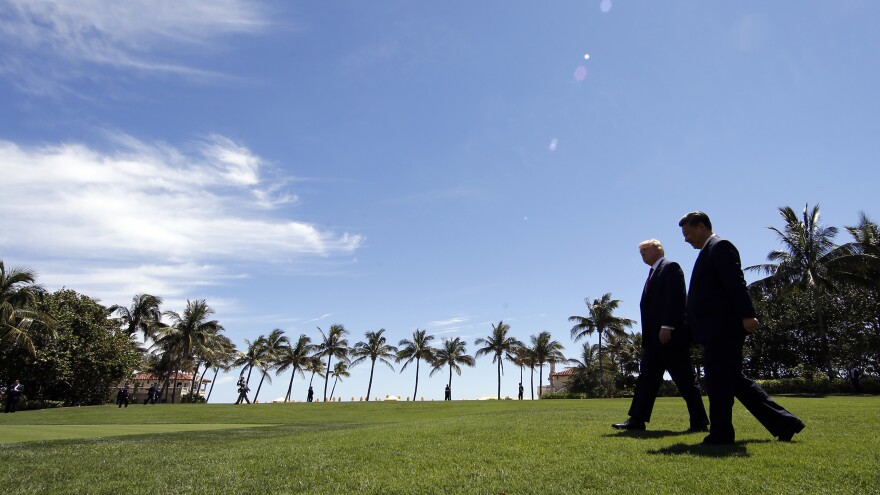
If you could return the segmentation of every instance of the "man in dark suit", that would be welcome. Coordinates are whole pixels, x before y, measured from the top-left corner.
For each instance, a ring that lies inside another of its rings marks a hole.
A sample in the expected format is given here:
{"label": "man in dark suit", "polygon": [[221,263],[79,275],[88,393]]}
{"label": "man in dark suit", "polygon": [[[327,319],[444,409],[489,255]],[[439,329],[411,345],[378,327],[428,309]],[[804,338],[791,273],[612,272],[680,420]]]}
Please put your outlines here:
{"label": "man in dark suit", "polygon": [[736,437],[732,422],[732,412],[734,396],[774,436],[783,441],[789,441],[804,428],[804,423],[772,400],[758,384],[744,376],[742,372],[742,350],[746,335],[758,329],[759,325],[743,275],[739,253],[733,244],[716,236],[712,231],[711,221],[705,213],[697,211],[686,214],[679,222],[685,241],[700,252],[694,265],[687,297],[687,315],[689,328],[694,340],[703,344],[707,390],[709,398],[711,427],[709,435],[704,439],[704,444],[733,444]]}
{"label": "man in dark suit", "polygon": [[23,387],[18,380],[15,380],[13,384],[7,389],[5,404],[4,413],[16,413],[17,404],[23,392]]}
{"label": "man in dark suit", "polygon": [[639,250],[645,264],[651,267],[643,290],[640,304],[642,328],[642,356],[639,375],[627,422],[611,425],[615,428],[629,430],[645,430],[645,423],[650,421],[653,405],[663,379],[664,371],[668,371],[686,403],[689,413],[690,423],[689,432],[708,431],[708,420],[691,362],[688,336],[685,325],[685,312],[686,296],[683,271],[677,263],[667,260],[661,243],[656,238],[639,243]]}

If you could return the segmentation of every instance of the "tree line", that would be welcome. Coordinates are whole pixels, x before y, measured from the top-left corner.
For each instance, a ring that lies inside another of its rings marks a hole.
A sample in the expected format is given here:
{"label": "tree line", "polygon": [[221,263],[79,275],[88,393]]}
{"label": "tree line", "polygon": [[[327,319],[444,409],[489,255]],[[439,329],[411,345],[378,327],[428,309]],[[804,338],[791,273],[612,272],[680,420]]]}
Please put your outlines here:
{"label": "tree line", "polygon": [[[534,399],[534,374],[538,371],[538,391],[542,391],[545,365],[567,362],[574,370],[568,384],[569,391],[609,397],[633,389],[641,352],[641,334],[626,331],[637,322],[615,315],[620,303],[609,292],[596,299],[585,298],[588,314],[570,317],[572,342],[597,335],[597,344],[583,343],[576,358],[566,359],[563,346],[547,330],[531,336],[527,343],[510,336],[510,326],[502,321],[493,324],[488,336],[474,340],[475,355],[467,354],[467,343],[459,338],[444,338],[435,347],[435,337],[420,328],[394,345],[387,340],[384,329],[364,332],[364,338],[349,346],[349,331],[335,323],[314,340],[304,333],[293,339],[277,328],[237,349],[205,300],[188,300],[184,312],[162,311],[163,298],[145,293],[134,296],[130,305],[105,307],[86,296],[66,288],[49,294],[37,281],[34,271],[23,268],[7,269],[0,260],[0,384],[20,379],[30,399],[94,405],[108,400],[113,386],[137,370],[158,376],[163,398],[176,388],[181,373],[191,374],[190,395],[180,398],[185,401],[203,400],[195,393],[208,373],[213,372],[212,386],[204,400],[209,400],[218,373],[240,369],[248,384],[255,369],[260,380],[254,398],[258,399],[263,383],[286,373],[290,374],[285,401],[291,400],[295,376],[324,378],[323,399],[332,398],[338,382],[350,376],[350,367],[368,363],[371,369],[365,397],[371,396],[376,363],[403,372],[414,363],[415,375],[413,397],[417,397],[421,363],[430,368],[429,376],[447,372],[450,389],[453,375],[476,365],[476,358],[491,357],[498,376],[497,396],[500,400],[504,361],[519,367],[521,384],[526,368],[530,373],[530,390]],[[843,244],[834,243],[839,229],[821,225],[819,205],[796,213],[790,206],[778,209],[784,225],[769,228],[776,233],[782,248],[771,251],[766,262],[745,269],[765,276],[749,286],[763,328],[747,340],[745,366],[750,375],[766,379],[809,376],[821,371],[831,380],[842,378],[854,367],[876,375],[880,353],[880,227],[862,212],[857,225],[845,227],[851,239]],[[694,361],[699,377],[702,359],[694,349]]]}

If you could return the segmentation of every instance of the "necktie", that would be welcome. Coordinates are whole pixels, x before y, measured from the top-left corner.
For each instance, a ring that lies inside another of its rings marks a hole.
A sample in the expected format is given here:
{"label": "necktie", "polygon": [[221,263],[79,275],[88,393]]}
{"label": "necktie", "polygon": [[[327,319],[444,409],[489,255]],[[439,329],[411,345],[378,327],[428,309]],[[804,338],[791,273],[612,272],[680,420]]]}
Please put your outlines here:
{"label": "necktie", "polygon": [[647,279],[645,283],[645,287],[644,287],[643,291],[646,290],[649,284],[654,271],[654,268],[652,267],[649,272],[649,274]]}

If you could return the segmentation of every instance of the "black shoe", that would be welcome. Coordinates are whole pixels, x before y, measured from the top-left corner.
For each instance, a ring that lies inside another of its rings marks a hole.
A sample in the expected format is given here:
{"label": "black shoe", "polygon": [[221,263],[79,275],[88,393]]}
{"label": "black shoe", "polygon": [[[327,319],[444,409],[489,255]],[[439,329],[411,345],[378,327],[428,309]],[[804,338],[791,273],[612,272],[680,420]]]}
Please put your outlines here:
{"label": "black shoe", "polygon": [[734,445],[735,443],[734,438],[726,438],[716,437],[710,434],[703,439],[702,444],[705,445]]}
{"label": "black shoe", "polygon": [[634,420],[631,418],[623,423],[612,424],[613,428],[621,430],[645,430],[646,426],[644,421],[640,421]]}
{"label": "black shoe", "polygon": [[708,429],[709,424],[707,423],[700,423],[702,424],[691,425],[686,431],[687,433],[708,432],[709,428]]}
{"label": "black shoe", "polygon": [[798,420],[794,425],[789,428],[778,435],[779,441],[787,442],[791,441],[794,435],[801,432],[805,426],[803,422]]}

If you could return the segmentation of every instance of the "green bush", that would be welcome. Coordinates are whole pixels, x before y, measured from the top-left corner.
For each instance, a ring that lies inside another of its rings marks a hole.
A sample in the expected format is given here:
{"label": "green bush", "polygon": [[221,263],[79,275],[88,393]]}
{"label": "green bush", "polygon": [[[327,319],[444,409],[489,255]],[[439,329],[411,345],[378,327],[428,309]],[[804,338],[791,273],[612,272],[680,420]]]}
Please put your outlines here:
{"label": "green bush", "polygon": [[[842,379],[830,380],[825,374],[815,374],[788,378],[764,380],[757,381],[768,394],[849,394],[856,393],[849,379]],[[861,393],[872,394],[880,394],[880,378],[869,376],[860,378]]]}
{"label": "green bush", "polygon": [[544,399],[586,399],[591,397],[587,393],[573,392],[561,392],[548,393],[544,394],[539,398]]}
{"label": "green bush", "polygon": [[192,393],[180,396],[180,404],[187,403],[206,403],[206,399],[200,395]]}

